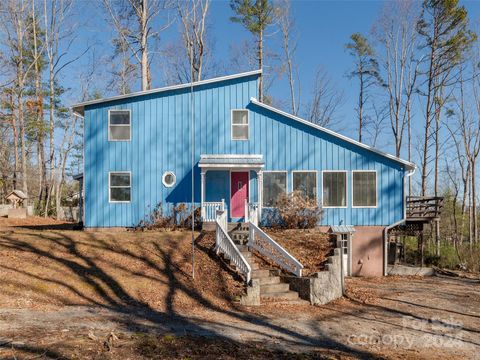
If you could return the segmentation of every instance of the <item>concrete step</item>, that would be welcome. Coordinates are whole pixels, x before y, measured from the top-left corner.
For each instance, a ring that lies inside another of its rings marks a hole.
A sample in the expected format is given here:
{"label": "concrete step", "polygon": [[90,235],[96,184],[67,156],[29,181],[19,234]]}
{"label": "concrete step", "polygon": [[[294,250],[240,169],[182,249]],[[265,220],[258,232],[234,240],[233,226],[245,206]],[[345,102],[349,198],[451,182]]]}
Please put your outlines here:
{"label": "concrete step", "polygon": [[229,223],[228,226],[228,232],[237,230],[244,231],[248,231],[249,228],[247,224],[243,223]]}
{"label": "concrete step", "polygon": [[248,251],[240,251],[241,254],[246,258],[247,258],[247,259],[252,257],[252,253]]}
{"label": "concrete step", "polygon": [[287,292],[291,289],[289,289],[289,284],[287,283],[279,283],[275,284],[268,284],[260,285],[260,294],[265,296],[271,293],[274,293]]}
{"label": "concrete step", "polygon": [[275,284],[279,284],[281,281],[279,276],[268,276],[270,277],[260,278],[259,277],[259,281],[261,286],[264,285]]}
{"label": "concrete step", "polygon": [[248,246],[246,245],[237,245],[237,248],[240,249],[238,250],[242,252],[246,251],[250,251],[248,249]]}
{"label": "concrete step", "polygon": [[229,234],[230,238],[234,241],[241,240],[248,240],[249,235],[247,234],[249,233],[231,233]]}
{"label": "concrete step", "polygon": [[253,270],[252,273],[252,278],[255,279],[266,278],[270,276],[270,271],[267,269],[259,269],[257,270]]}
{"label": "concrete step", "polygon": [[261,298],[267,299],[282,300],[298,300],[299,298],[298,293],[294,291],[286,291],[284,292],[271,293],[265,294],[261,294]]}
{"label": "concrete step", "polygon": [[274,304],[292,305],[303,305],[301,306],[307,305],[311,305],[309,301],[305,300],[304,300],[299,297],[298,299],[294,300],[280,300],[276,299],[274,302],[276,303]]}

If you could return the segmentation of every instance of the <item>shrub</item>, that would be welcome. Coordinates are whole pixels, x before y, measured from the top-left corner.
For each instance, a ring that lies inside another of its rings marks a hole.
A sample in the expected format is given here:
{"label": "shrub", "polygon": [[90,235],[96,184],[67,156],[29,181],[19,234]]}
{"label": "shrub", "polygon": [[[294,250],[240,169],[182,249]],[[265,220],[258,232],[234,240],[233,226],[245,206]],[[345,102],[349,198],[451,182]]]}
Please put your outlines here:
{"label": "shrub", "polygon": [[268,220],[270,226],[275,227],[279,227],[289,229],[302,229],[313,228],[318,224],[321,219],[322,214],[322,210],[319,206],[316,200],[305,197],[301,191],[295,191],[289,194],[282,195],[279,199],[276,206],[277,211],[270,214],[270,218]]}
{"label": "shrub", "polygon": [[[160,201],[149,214],[134,227],[135,230],[139,230],[168,229],[173,230],[181,228],[191,228],[191,214],[186,203],[180,203],[176,205],[172,205],[170,211],[165,212],[161,202]],[[194,213],[194,218],[197,229],[200,224],[200,208],[195,208]]]}

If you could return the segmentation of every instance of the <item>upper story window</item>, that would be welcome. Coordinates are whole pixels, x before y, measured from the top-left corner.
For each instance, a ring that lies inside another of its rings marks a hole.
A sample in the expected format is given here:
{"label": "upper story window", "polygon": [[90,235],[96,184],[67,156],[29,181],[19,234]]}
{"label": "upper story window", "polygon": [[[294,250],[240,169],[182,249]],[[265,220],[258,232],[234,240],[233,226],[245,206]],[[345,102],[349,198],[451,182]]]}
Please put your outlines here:
{"label": "upper story window", "polygon": [[377,189],[376,171],[353,171],[353,207],[377,207]]}
{"label": "upper story window", "polygon": [[131,115],[130,110],[109,110],[109,118],[108,141],[131,141]]}
{"label": "upper story window", "polygon": [[232,110],[231,121],[231,130],[232,140],[248,140],[249,136],[249,127],[248,110]]}
{"label": "upper story window", "polygon": [[317,196],[317,175],[316,171],[294,171],[292,174],[292,178],[293,182],[292,187],[294,192],[297,191],[301,193],[305,198],[312,200],[316,200]]}
{"label": "upper story window", "polygon": [[266,172],[266,170],[263,174],[263,207],[275,207],[279,199],[282,195],[286,194],[287,190],[287,173],[282,171],[283,172]]}
{"label": "upper story window", "polygon": [[131,172],[109,172],[109,202],[131,202]]}
{"label": "upper story window", "polygon": [[347,207],[347,175],[346,171],[323,171],[323,207]]}

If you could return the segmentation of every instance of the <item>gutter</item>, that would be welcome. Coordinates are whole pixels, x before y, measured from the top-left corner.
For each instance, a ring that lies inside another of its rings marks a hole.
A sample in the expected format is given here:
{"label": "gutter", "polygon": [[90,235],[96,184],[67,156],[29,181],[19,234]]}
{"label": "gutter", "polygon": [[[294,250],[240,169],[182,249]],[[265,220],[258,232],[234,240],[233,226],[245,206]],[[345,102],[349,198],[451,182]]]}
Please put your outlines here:
{"label": "gutter", "polygon": [[[407,216],[406,215],[406,195],[404,195],[404,201],[403,218],[400,220],[384,228],[384,276],[387,276],[388,268],[388,231],[392,228],[396,227],[396,226],[404,224],[406,221]],[[411,170],[407,171],[406,175],[404,178],[404,192],[405,190],[405,179],[408,177],[413,176],[416,170],[416,166]]]}

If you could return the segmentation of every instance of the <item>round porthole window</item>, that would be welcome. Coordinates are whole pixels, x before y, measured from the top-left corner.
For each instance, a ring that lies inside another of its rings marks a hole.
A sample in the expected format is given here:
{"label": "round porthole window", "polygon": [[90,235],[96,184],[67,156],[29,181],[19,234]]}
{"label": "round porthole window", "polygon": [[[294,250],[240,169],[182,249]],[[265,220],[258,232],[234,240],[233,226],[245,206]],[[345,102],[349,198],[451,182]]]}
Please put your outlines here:
{"label": "round porthole window", "polygon": [[176,180],[176,177],[174,173],[170,171],[168,171],[163,174],[163,176],[162,181],[165,187],[171,187],[175,184]]}

